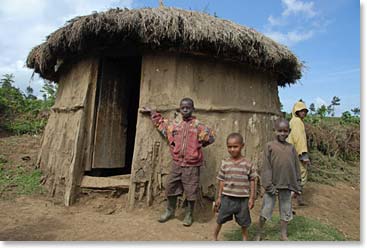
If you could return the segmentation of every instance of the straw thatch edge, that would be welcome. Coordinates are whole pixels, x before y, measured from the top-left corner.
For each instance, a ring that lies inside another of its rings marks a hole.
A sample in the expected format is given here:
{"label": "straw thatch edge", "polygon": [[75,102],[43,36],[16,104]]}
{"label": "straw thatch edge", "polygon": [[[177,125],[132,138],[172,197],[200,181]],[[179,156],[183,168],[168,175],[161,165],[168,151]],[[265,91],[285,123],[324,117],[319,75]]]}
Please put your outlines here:
{"label": "straw thatch edge", "polygon": [[45,42],[33,48],[27,57],[27,66],[32,69],[42,77],[53,81],[57,80],[57,74],[55,70],[60,61],[66,61],[81,55],[103,50],[112,47],[123,47],[127,44],[134,44],[141,49],[175,49],[183,53],[198,53],[246,64],[256,69],[273,73],[279,86],[295,83],[302,75],[302,64],[295,55],[284,46],[279,44],[254,30],[204,13],[173,8],[159,7],[160,8],[124,9],[112,9],[108,11],[74,18],[63,27],[50,34]]}

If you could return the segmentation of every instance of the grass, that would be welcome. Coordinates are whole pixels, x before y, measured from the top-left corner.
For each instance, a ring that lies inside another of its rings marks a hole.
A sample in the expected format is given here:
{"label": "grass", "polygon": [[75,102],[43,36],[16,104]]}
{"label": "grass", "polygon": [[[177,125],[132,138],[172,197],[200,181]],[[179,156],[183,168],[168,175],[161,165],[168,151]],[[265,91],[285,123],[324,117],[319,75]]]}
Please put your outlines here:
{"label": "grass", "polygon": [[308,180],[313,182],[330,185],[335,185],[335,182],[340,181],[351,183],[352,185],[359,184],[359,175],[360,177],[359,168],[359,161],[344,161],[339,158],[331,157],[324,155],[319,151],[311,150],[310,154],[312,161],[312,166],[309,170]]}
{"label": "grass", "polygon": [[28,195],[38,193],[42,193],[43,189],[40,183],[41,173],[39,169],[31,170],[27,170],[24,168],[19,166],[15,167],[7,167],[4,163],[0,162],[0,197],[6,196],[10,192],[14,192],[18,195]]}
{"label": "grass", "polygon": [[[346,239],[344,235],[334,228],[327,225],[319,222],[315,220],[301,216],[294,216],[293,220],[289,223],[288,230],[288,237],[290,241],[345,241]],[[278,216],[274,216],[271,221],[266,222],[264,232],[265,230],[265,236],[263,240],[268,241],[279,241],[280,231],[279,224],[280,220]],[[241,230],[239,228],[234,230],[224,233],[225,240],[232,241],[238,241],[242,240]],[[249,229],[249,240],[253,240],[255,236],[257,226],[254,224],[252,224]]]}
{"label": "grass", "polygon": [[39,119],[33,118],[27,119],[24,117],[17,117],[16,119],[10,120],[5,121],[3,125],[2,125],[4,129],[12,133],[17,135],[28,134],[38,134],[42,132],[47,123],[47,121],[43,119]]}

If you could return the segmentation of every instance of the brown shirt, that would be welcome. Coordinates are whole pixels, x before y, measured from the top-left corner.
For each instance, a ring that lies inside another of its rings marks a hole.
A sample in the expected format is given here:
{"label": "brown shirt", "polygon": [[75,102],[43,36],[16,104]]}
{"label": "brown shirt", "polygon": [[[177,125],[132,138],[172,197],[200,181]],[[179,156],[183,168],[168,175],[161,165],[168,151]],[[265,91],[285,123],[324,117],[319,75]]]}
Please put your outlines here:
{"label": "brown shirt", "polygon": [[262,184],[267,192],[271,192],[275,189],[288,189],[292,191],[298,192],[301,190],[300,185],[301,180],[297,153],[293,145],[287,142],[283,143],[276,140],[274,141],[268,142],[265,146],[263,167],[262,169],[261,176]]}
{"label": "brown shirt", "polygon": [[224,186],[222,194],[225,195],[237,197],[249,197],[250,193],[250,181],[255,179],[257,176],[256,170],[252,164],[248,161],[243,158],[235,162],[234,160],[228,159],[223,160],[217,177],[218,180],[224,181]]}

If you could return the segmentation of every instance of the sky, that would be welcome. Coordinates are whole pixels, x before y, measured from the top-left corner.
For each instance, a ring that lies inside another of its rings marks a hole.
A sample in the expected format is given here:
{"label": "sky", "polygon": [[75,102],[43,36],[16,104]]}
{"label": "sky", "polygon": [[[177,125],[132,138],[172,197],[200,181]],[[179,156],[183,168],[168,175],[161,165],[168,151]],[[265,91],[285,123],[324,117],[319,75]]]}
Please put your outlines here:
{"label": "sky", "polygon": [[[328,106],[335,95],[341,99],[341,105],[335,108],[337,116],[356,107],[360,107],[361,86],[360,79],[361,72],[360,65],[360,2],[355,0],[255,0],[163,0],[165,6],[169,6],[204,12],[253,28],[289,48],[305,65],[302,79],[292,86],[279,89],[279,95],[284,111],[290,112],[294,103],[301,98],[309,106],[312,102],[318,107],[324,104]],[[43,84],[42,80],[36,76],[31,80],[32,70],[25,68],[25,62],[28,54],[33,47],[45,41],[47,35],[64,25],[66,21],[76,16],[91,14],[94,11],[101,11],[117,7],[137,8],[146,7],[158,7],[159,0],[60,0],[56,1],[48,0],[1,0],[0,9],[0,28],[1,32],[0,47],[0,76],[12,73],[15,77],[15,85],[24,91],[30,85],[34,90],[34,94],[41,96],[40,90]]]}

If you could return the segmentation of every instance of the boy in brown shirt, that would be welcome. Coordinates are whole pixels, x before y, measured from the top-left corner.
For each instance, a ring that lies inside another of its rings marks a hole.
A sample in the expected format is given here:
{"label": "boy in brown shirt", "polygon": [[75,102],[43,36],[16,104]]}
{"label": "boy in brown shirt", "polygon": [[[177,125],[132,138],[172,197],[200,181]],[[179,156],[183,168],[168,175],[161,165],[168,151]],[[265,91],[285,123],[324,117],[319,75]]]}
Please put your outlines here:
{"label": "boy in brown shirt", "polygon": [[262,185],[265,189],[265,193],[263,199],[263,204],[261,209],[258,232],[255,238],[257,241],[261,240],[263,229],[265,222],[271,218],[275,203],[276,198],[278,198],[281,223],[281,240],[288,240],[287,233],[287,227],[288,223],[293,217],[292,213],[291,194],[292,191],[300,195],[301,187],[300,185],[301,181],[297,153],[293,145],[287,142],[286,139],[291,131],[287,120],[282,119],[278,119],[275,124],[275,128],[276,140],[268,142],[265,146],[263,167],[261,173]]}
{"label": "boy in brown shirt", "polygon": [[249,210],[253,208],[255,195],[255,179],[257,175],[255,168],[250,162],[243,157],[241,152],[244,146],[243,138],[241,134],[237,133],[232,133],[227,138],[227,148],[230,158],[223,160],[220,170],[217,177],[219,181],[218,196],[216,203],[216,209],[220,208],[217,219],[217,224],[214,233],[214,240],[218,240],[218,235],[223,224],[228,221],[232,220],[234,215],[237,223],[241,226],[243,240],[247,240],[248,235],[247,230],[251,223],[251,219]]}

